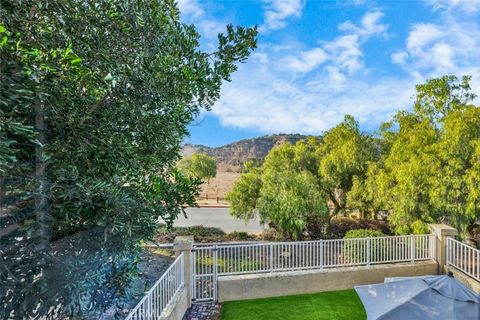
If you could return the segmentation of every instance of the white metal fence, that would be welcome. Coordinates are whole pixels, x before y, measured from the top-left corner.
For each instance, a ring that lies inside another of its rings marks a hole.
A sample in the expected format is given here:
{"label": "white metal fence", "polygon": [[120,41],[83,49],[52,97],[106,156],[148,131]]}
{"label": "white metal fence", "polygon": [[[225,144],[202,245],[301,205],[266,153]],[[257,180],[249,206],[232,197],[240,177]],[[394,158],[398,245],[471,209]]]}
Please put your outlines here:
{"label": "white metal fence", "polygon": [[480,281],[480,250],[467,245],[452,238],[447,238],[447,265],[454,267],[459,270],[465,273],[475,279]]}
{"label": "white metal fence", "polygon": [[193,297],[198,300],[216,299],[216,280],[218,276],[314,269],[320,269],[347,266],[368,266],[374,264],[406,262],[434,259],[435,255],[435,240],[433,235],[411,235],[407,236],[399,236],[347,239],[265,243],[228,245],[202,246],[195,247],[193,255],[194,266]]}
{"label": "white metal fence", "polygon": [[184,285],[184,255],[182,252],[173,263],[145,295],[143,298],[130,313],[125,320],[137,320],[156,319],[161,316],[166,307],[175,297],[178,292]]}

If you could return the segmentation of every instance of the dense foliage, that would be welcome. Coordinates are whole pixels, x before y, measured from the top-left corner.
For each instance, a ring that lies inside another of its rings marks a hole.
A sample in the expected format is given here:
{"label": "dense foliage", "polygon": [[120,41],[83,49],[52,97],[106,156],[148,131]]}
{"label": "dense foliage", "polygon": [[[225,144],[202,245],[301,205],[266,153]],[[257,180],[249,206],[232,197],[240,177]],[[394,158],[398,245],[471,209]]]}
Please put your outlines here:
{"label": "dense foliage", "polygon": [[378,135],[370,136],[359,131],[358,125],[352,117],[346,116],[343,122],[325,133],[321,139],[310,139],[295,145],[285,144],[272,149],[261,166],[247,169],[228,196],[232,203],[231,212],[236,217],[249,219],[257,214],[283,232],[290,233],[296,237],[305,232],[319,234],[331,218],[339,214],[358,213],[364,217],[376,218],[381,215],[386,216],[395,232],[400,234],[428,232],[427,223],[446,222],[459,229],[463,236],[480,216],[480,107],[471,104],[475,96],[471,93],[468,76],[460,80],[453,76],[445,76],[417,86],[416,100],[412,111],[400,111],[388,122],[383,124]]}
{"label": "dense foliage", "polygon": [[242,241],[265,240],[263,235],[255,234],[249,234],[245,232],[239,232],[235,231],[227,233],[221,229],[213,227],[207,227],[200,225],[199,226],[167,228],[161,227],[156,237],[157,242],[162,243],[172,243],[177,236],[193,236],[196,243],[207,243],[235,241]]}
{"label": "dense foliage", "polygon": [[370,211],[378,211],[383,210],[389,212],[389,221],[398,233],[423,233],[427,231],[426,223],[437,222],[446,222],[457,228],[464,235],[469,225],[473,224],[480,214],[480,169],[479,165],[480,125],[480,108],[471,104],[474,96],[470,91],[469,77],[464,77],[460,82],[453,76],[446,76],[441,78],[429,80],[424,84],[417,86],[417,96],[413,112],[398,112],[390,122],[384,124],[381,131],[382,141],[384,149],[380,161],[370,164],[367,177],[363,182],[356,185],[355,196],[361,202],[371,204]]}
{"label": "dense foliage", "polygon": [[349,239],[354,238],[352,239],[360,238],[379,237],[385,236],[381,231],[370,229],[358,229],[354,230],[351,230],[346,233],[344,239]]}
{"label": "dense foliage", "polygon": [[202,181],[206,180],[208,184],[210,180],[215,177],[217,172],[216,163],[216,159],[212,157],[205,153],[195,153],[188,157],[183,157],[178,163],[178,169],[186,175],[190,177],[201,179]]}
{"label": "dense foliage", "polygon": [[328,211],[325,201],[325,194],[317,182],[317,169],[314,151],[318,141],[313,138],[295,144],[285,143],[273,148],[268,155],[260,168],[254,167],[246,168],[246,171],[235,185],[233,191],[228,194],[227,198],[231,203],[231,213],[238,218],[249,219],[258,214],[262,221],[271,223],[288,238],[297,239],[301,237],[309,219],[328,217]]}
{"label": "dense foliage", "polygon": [[[358,123],[350,116],[346,116],[343,122],[329,131],[320,139],[311,137],[304,141],[300,141],[295,144],[285,143],[275,147],[269,153],[261,166],[247,168],[241,177],[227,197],[231,202],[231,214],[239,218],[249,219],[258,214],[262,221],[271,223],[281,232],[293,239],[301,238],[306,230],[313,237],[325,232],[325,227],[331,219],[339,213],[346,213],[346,195],[352,187],[353,176],[364,177],[368,161],[375,159],[377,153],[374,142],[370,137],[362,135],[358,127]],[[329,211],[329,204],[334,208]]]}
{"label": "dense foliage", "polygon": [[225,34],[219,34],[217,51],[209,53],[200,50],[199,36],[194,26],[180,23],[180,14],[174,1],[69,0],[65,1],[2,1],[0,9],[0,59],[2,68],[0,77],[0,195],[2,232],[1,271],[1,318],[58,317],[69,315],[94,318],[114,300],[127,295],[129,279],[134,275],[142,241],[154,238],[159,216],[170,226],[177,215],[183,213],[183,205],[194,203],[200,181],[187,177],[175,168],[181,142],[187,133],[186,127],[202,109],[209,109],[218,97],[222,81],[228,81],[237,64],[245,60],[255,46],[256,29],[228,26]]}

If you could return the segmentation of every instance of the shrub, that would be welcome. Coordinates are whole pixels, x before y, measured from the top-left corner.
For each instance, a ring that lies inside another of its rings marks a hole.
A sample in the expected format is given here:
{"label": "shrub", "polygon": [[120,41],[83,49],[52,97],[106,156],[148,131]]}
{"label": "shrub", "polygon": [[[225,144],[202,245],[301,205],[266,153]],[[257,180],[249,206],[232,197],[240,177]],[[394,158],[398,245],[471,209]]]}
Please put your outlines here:
{"label": "shrub", "polygon": [[309,215],[308,217],[307,215],[306,228],[306,232],[311,239],[317,239],[324,238],[325,236],[326,230],[328,223],[328,217],[316,215]]}
{"label": "shrub", "polygon": [[245,241],[258,240],[260,237],[254,234],[249,234],[245,232],[239,232],[235,231],[230,233],[226,233],[222,230],[218,228],[212,227],[206,227],[199,225],[201,226],[183,227],[176,227],[169,231],[165,227],[161,227],[157,236],[157,241],[161,243],[169,243],[174,242],[175,237],[180,236],[193,236],[195,242],[200,243],[220,242],[235,241]]}
{"label": "shrub", "polygon": [[369,229],[379,231],[387,235],[393,234],[388,226],[387,222],[383,221],[362,219],[356,219],[345,217],[339,217],[331,220],[330,224],[327,228],[324,238],[331,239],[340,239],[345,237],[348,231],[352,230],[363,229]]}
{"label": "shrub", "polygon": [[180,227],[174,228],[174,230],[178,236],[193,235],[194,237],[219,236],[223,236],[226,234],[225,233],[222,229],[214,227],[205,227],[201,225],[197,226],[187,227]]}
{"label": "shrub", "polygon": [[262,239],[266,241],[284,241],[285,239],[283,235],[275,229],[273,228],[267,228],[269,229],[265,229],[262,234]]}
{"label": "shrub", "polygon": [[157,241],[161,243],[170,243],[174,241],[175,237],[180,236],[193,236],[195,242],[219,242],[224,241],[225,233],[224,231],[218,228],[212,227],[206,227],[199,225],[201,226],[183,227],[175,227],[170,231],[165,227],[160,227],[157,237]]}
{"label": "shrub", "polygon": [[[353,241],[345,241],[344,248],[345,263],[363,263],[367,261],[367,241]],[[367,238],[379,237],[386,236],[381,231],[369,229],[358,229],[356,230],[351,230],[346,233],[344,239]],[[373,257],[375,252],[384,250],[381,243],[373,240],[370,244],[370,252],[369,256]]]}
{"label": "shrub", "polygon": [[349,230],[358,229],[358,222],[356,219],[343,217],[339,217],[339,218],[332,219],[328,227],[327,228],[326,234],[326,238],[337,239],[343,238]]}
{"label": "shrub", "polygon": [[354,230],[347,231],[344,238],[346,239],[357,238],[379,237],[385,236],[385,234],[380,231],[371,229],[358,229]]}
{"label": "shrub", "polygon": [[226,234],[225,239],[228,241],[244,241],[255,240],[255,237],[251,235],[250,235],[246,232],[239,232],[236,231]]}

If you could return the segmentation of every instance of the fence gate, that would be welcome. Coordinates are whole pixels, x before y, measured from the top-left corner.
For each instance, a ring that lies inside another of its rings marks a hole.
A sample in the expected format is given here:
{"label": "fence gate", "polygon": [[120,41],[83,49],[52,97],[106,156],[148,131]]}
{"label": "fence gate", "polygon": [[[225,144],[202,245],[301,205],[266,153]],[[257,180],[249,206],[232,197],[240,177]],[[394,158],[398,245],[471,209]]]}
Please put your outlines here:
{"label": "fence gate", "polygon": [[218,262],[218,252],[216,246],[196,246],[193,251],[192,260],[192,273],[193,277],[192,294],[192,298],[197,301],[206,301],[211,300],[216,301],[217,293],[217,284]]}

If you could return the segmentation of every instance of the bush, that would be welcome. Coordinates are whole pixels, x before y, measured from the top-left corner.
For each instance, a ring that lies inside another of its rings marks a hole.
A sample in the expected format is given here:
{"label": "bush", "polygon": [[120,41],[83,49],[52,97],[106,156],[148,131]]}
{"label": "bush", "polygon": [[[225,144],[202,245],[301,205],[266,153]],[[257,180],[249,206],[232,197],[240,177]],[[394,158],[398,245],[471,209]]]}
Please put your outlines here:
{"label": "bush", "polygon": [[385,234],[380,231],[371,229],[358,229],[354,230],[347,231],[344,238],[346,239],[357,238],[379,237],[385,236]]}
{"label": "bush", "polygon": [[[344,248],[345,263],[363,263],[367,262],[367,241],[345,241]],[[367,238],[379,237],[386,236],[381,231],[369,229],[358,229],[356,230],[351,230],[346,233],[344,239]],[[373,241],[370,244],[370,252],[368,256],[373,257],[375,252],[384,250],[382,246],[379,242]]]}
{"label": "bush", "polygon": [[219,242],[224,241],[225,235],[226,235],[224,231],[218,228],[212,227],[205,227],[201,225],[200,226],[184,227],[175,227],[170,231],[165,227],[161,227],[157,236],[157,241],[161,243],[170,243],[174,241],[175,237],[180,236],[193,236],[195,242]]}
{"label": "bush", "polygon": [[201,243],[221,242],[236,241],[246,241],[259,240],[259,236],[253,234],[249,234],[245,232],[239,232],[235,231],[230,233],[226,233],[222,230],[218,228],[212,227],[206,227],[199,225],[201,226],[183,227],[176,227],[169,231],[165,227],[161,227],[158,234],[156,239],[160,243],[169,243],[174,242],[175,237],[180,236],[194,236],[194,242]]}
{"label": "bush", "polygon": [[369,229],[379,231],[387,235],[393,234],[389,228],[388,224],[384,221],[361,219],[356,219],[344,217],[338,217],[333,219],[332,219],[323,238],[332,239],[340,239],[345,237],[348,231],[352,230],[365,229]]}
{"label": "bush", "polygon": [[316,215],[309,215],[308,217],[307,215],[306,228],[306,232],[311,239],[318,239],[323,238],[325,237],[325,233],[328,225],[328,217]]}
{"label": "bush", "polygon": [[239,232],[236,231],[226,234],[225,240],[228,241],[243,241],[256,240],[256,237],[255,237],[251,235],[246,232]]}
{"label": "bush", "polygon": [[285,239],[283,235],[275,229],[273,228],[267,228],[269,229],[265,229],[262,234],[262,239],[266,241],[284,241]]}

